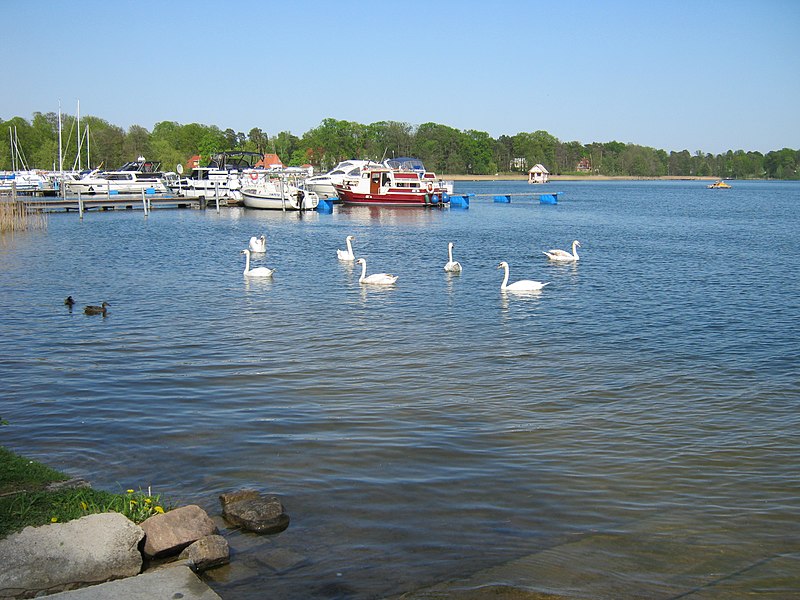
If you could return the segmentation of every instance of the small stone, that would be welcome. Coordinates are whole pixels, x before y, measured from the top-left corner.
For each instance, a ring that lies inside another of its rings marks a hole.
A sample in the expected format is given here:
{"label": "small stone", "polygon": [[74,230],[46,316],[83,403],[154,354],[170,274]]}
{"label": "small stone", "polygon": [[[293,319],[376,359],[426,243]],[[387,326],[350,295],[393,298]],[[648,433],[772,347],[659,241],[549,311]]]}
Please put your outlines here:
{"label": "small stone", "polygon": [[224,494],[220,496],[223,507],[223,517],[234,525],[246,530],[261,533],[278,533],[286,529],[289,524],[289,517],[285,512],[283,505],[276,497],[263,497],[257,492],[246,490],[247,491]]}
{"label": "small stone", "polygon": [[221,535],[209,535],[195,542],[183,550],[178,559],[191,561],[196,571],[202,571],[228,563],[230,559],[230,550],[228,542]]}

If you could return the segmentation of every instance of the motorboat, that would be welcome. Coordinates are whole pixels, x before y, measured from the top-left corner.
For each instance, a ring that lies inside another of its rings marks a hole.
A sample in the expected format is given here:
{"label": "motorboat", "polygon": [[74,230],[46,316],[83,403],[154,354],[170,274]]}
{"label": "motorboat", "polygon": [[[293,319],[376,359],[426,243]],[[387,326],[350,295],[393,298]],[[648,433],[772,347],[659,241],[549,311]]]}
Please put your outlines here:
{"label": "motorboat", "polygon": [[242,178],[245,171],[253,171],[255,164],[262,160],[264,155],[258,152],[236,151],[219,152],[212,156],[207,165],[194,167],[187,176],[183,176],[183,165],[178,165],[178,176],[170,174],[167,178],[166,184],[170,191],[178,195],[207,198],[232,199],[238,201],[242,200],[241,190],[243,183]]}
{"label": "motorboat", "polygon": [[[292,182],[286,177],[271,177],[269,171],[263,171],[255,170],[245,173],[243,178],[244,184],[241,190],[242,201],[245,207],[250,208],[278,210],[313,210],[317,208],[319,201],[318,193],[304,188],[296,182]],[[258,176],[254,179],[250,179],[253,174]],[[253,182],[247,184],[248,179]]]}
{"label": "motorboat", "polygon": [[409,206],[440,206],[449,202],[448,193],[434,173],[409,170],[396,170],[383,165],[364,166],[359,179],[347,180],[334,186],[340,199],[346,204],[361,205]]}
{"label": "motorboat", "polygon": [[[427,171],[423,163],[420,159],[411,157],[399,157],[387,159],[383,162],[384,166],[397,171],[417,172],[420,176],[426,179],[431,179],[427,175]],[[453,195],[454,181],[437,180],[438,186],[444,189],[447,194]]]}
{"label": "motorboat", "polygon": [[709,189],[729,189],[733,187],[721,180],[717,180],[717,181],[711,184],[707,185],[708,190]]}
{"label": "motorboat", "polygon": [[117,170],[100,172],[95,170],[77,180],[65,181],[65,185],[70,192],[91,194],[98,193],[137,193],[151,189],[155,192],[162,193],[167,191],[163,178],[164,174],[160,170],[160,163],[146,160],[141,156],[135,161],[127,162]]}
{"label": "motorboat", "polygon": [[363,167],[370,165],[377,165],[372,161],[364,160],[351,159],[339,162],[332,170],[326,173],[310,177],[305,180],[305,188],[316,193],[321,198],[334,198],[338,195],[334,186],[337,184],[341,185],[345,179],[359,179]]}
{"label": "motorboat", "polygon": [[47,178],[46,173],[36,170],[23,170],[21,171],[0,171],[0,192],[4,191],[8,192],[14,189],[18,192],[38,192],[52,189],[52,184]]}

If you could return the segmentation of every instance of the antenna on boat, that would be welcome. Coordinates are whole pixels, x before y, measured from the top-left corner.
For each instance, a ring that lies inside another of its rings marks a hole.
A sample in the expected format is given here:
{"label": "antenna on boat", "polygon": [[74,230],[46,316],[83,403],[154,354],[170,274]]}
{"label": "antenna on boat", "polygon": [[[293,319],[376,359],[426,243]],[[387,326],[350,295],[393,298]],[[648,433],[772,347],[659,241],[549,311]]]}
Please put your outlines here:
{"label": "antenna on boat", "polygon": [[388,152],[388,147],[386,147],[380,161],[380,163],[383,163],[386,157],[386,153]]}

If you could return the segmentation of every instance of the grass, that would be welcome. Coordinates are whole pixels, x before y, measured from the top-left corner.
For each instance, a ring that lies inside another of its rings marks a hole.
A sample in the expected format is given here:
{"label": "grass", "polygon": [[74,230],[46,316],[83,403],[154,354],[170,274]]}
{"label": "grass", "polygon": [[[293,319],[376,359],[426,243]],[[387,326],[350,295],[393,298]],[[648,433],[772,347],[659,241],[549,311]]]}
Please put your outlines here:
{"label": "grass", "polygon": [[33,211],[23,202],[4,199],[0,198],[0,232],[15,231],[20,231],[30,229],[47,229],[47,219],[44,213]]}
{"label": "grass", "polygon": [[67,489],[56,491],[47,491],[48,484],[69,479],[66,475],[35,461],[28,460],[0,446],[0,538],[29,526],[39,526],[56,522],[64,522],[92,514],[106,512],[120,512],[136,523],[165,510],[158,495],[130,489],[121,494],[87,488]]}

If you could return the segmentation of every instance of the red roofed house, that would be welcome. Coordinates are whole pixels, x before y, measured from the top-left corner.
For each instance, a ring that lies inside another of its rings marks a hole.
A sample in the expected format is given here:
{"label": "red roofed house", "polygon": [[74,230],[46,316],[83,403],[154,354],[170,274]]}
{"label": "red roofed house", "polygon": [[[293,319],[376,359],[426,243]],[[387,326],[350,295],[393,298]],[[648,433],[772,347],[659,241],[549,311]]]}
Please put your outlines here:
{"label": "red roofed house", "polygon": [[281,168],[284,166],[277,154],[264,154],[264,157],[253,166],[258,169],[259,167],[267,169],[272,168]]}

